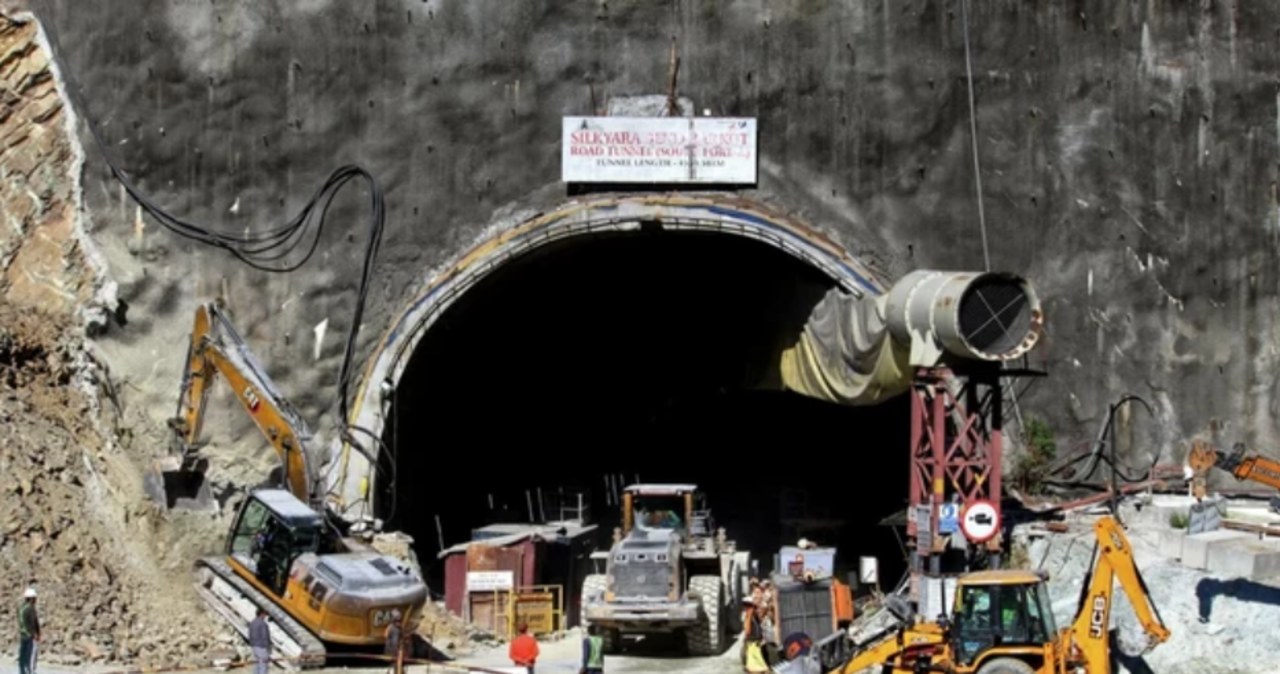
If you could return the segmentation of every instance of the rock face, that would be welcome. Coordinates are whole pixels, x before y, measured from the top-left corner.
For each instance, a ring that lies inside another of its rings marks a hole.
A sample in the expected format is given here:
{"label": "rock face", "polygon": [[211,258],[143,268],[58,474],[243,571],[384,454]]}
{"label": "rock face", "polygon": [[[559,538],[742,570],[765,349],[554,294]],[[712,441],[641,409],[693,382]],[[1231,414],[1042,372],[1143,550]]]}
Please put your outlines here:
{"label": "rock face", "polygon": [[[388,190],[388,229],[363,346],[422,276],[459,251],[501,213],[556,204],[560,115],[603,111],[612,96],[665,92],[673,38],[681,59],[678,91],[699,110],[761,119],[762,182],[754,196],[797,213],[893,277],[913,267],[981,268],[984,260],[974,189],[962,15],[959,2],[861,3],[810,2],[788,8],[680,2],[662,4],[380,0],[373,3],[158,2],[93,9],[64,0],[36,6],[62,45],[66,67],[117,161],[156,201],[189,219],[228,231],[261,231],[288,218],[329,170],[348,160],[368,166]],[[991,264],[1032,277],[1045,301],[1050,337],[1030,363],[1051,371],[1021,402],[1049,416],[1063,439],[1091,438],[1107,403],[1128,392],[1155,404],[1158,424],[1136,416],[1140,444],[1180,453],[1177,443],[1216,420],[1227,424],[1226,440],[1276,444],[1275,265],[1269,263],[1280,240],[1274,33],[1280,8],[1266,3],[1123,3],[1083,0],[1070,6],[1030,8],[1012,1],[971,3],[969,21],[986,225]],[[113,362],[153,366],[149,381],[175,382],[179,358],[154,359],[152,351],[184,334],[186,310],[225,286],[246,335],[311,420],[332,409],[332,388],[353,293],[357,259],[344,251],[364,235],[361,195],[346,195],[312,262],[295,275],[266,275],[139,220],[93,150],[87,158],[86,201],[129,315],[102,343]],[[246,421],[231,419],[231,438],[253,434]],[[317,360],[311,328],[328,319]]]}
{"label": "rock face", "polygon": [[[82,96],[77,116],[97,123],[112,160],[158,203],[188,220],[247,236],[284,223],[334,167],[350,161],[368,167],[388,192],[387,232],[362,335],[361,355],[416,284],[514,211],[547,209],[565,198],[557,181],[561,115],[603,112],[616,97],[666,92],[672,43],[681,57],[677,92],[699,110],[760,119],[761,185],[747,195],[798,215],[892,278],[914,268],[975,269],[985,264],[970,142],[978,147],[990,264],[1031,277],[1046,307],[1049,337],[1030,362],[1050,370],[1019,402],[1051,419],[1062,447],[1092,437],[1108,402],[1133,392],[1153,402],[1158,419],[1132,418],[1136,451],[1181,459],[1180,440],[1218,421],[1225,440],[1265,447],[1280,444],[1276,249],[1280,246],[1280,96],[1277,92],[1279,4],[1259,2],[1142,3],[1089,0],[1033,8],[1013,0],[970,2],[968,12],[977,135],[971,140],[963,13],[959,0],[763,3],[456,0],[127,2],[31,2],[61,50],[63,83]],[[71,112],[30,20],[0,18],[0,290],[16,317],[38,305],[54,320],[80,313],[101,330],[93,349],[110,370],[122,436],[101,439],[73,424],[68,430],[13,392],[28,375],[8,367],[7,415],[44,421],[4,453],[9,483],[0,549],[12,592],[29,568],[50,587],[62,582],[66,606],[104,589],[91,614],[115,626],[107,638],[93,622],[58,633],[67,649],[92,632],[84,655],[140,652],[136,634],[163,634],[162,621],[146,623],[131,583],[181,570],[190,550],[216,548],[226,522],[164,523],[139,511],[129,474],[163,447],[162,421],[172,408],[192,307],[222,293],[247,341],[322,438],[333,429],[334,388],[356,284],[367,196],[355,189],[340,196],[313,259],[292,275],[255,272],[224,253],[161,230],[124,197],[83,125],[76,127],[85,160],[67,130]],[[96,452],[119,462],[110,486],[122,490],[111,518],[148,533],[130,574],[95,560],[112,535],[77,535],[91,473],[81,452],[58,456],[49,446]],[[273,464],[250,423],[219,388],[206,423],[210,444],[242,448],[211,456],[214,474],[256,482]],[[58,403],[79,424],[83,402]],[[4,0],[0,12],[22,11],[26,1]]]}
{"label": "rock face", "polygon": [[[188,576],[189,560],[184,557],[217,540],[201,541],[199,522],[186,534],[192,537],[178,546],[167,523],[140,506],[136,468],[97,424],[96,400],[82,389],[91,372],[72,324],[67,318],[5,303],[0,303],[0,418],[5,428],[0,463],[5,485],[0,493],[0,620],[12,625],[24,587],[38,588],[44,652],[59,661],[178,663],[207,661],[208,648],[228,631],[200,608]],[[172,627],[182,624],[180,635]]]}
{"label": "rock face", "polygon": [[7,302],[19,306],[40,307],[54,314],[74,314],[93,305],[102,264],[81,229],[79,172],[82,159],[67,108],[38,37],[37,25],[31,21],[19,23],[0,17],[0,155],[3,159],[0,186],[4,225],[0,232],[0,291]]}

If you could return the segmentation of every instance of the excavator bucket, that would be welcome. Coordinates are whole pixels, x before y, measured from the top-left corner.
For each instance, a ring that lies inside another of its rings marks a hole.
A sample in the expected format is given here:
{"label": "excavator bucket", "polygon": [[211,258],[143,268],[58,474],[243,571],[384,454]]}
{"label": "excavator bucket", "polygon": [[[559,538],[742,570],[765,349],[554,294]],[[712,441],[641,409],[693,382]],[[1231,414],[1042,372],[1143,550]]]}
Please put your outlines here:
{"label": "excavator bucket", "polygon": [[207,461],[203,459],[198,460],[193,467],[183,468],[181,458],[177,456],[168,456],[154,461],[144,478],[144,489],[152,500],[167,510],[217,510],[218,506],[211,494],[205,476]]}

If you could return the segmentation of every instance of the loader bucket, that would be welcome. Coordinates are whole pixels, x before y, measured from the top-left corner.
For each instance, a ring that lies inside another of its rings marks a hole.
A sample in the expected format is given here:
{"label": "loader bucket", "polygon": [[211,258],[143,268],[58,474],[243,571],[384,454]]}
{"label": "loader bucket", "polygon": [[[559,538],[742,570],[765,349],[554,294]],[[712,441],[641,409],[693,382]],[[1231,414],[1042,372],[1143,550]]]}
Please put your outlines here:
{"label": "loader bucket", "polygon": [[200,459],[193,468],[183,470],[178,456],[168,456],[154,462],[144,477],[144,488],[150,498],[167,510],[218,510],[218,505],[211,495],[205,476],[208,461]]}

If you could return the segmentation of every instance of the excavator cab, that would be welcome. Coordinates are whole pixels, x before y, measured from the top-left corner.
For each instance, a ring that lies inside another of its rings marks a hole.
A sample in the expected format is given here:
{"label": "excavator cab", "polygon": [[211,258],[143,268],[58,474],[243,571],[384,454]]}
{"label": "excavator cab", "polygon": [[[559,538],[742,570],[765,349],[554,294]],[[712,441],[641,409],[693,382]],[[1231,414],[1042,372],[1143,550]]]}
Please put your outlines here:
{"label": "excavator cab", "polygon": [[1032,572],[1020,570],[1002,570],[975,573],[961,579],[957,591],[957,598],[949,629],[956,663],[970,666],[983,654],[993,649],[1025,648],[1038,650],[1055,639],[1057,634],[1045,579]]}
{"label": "excavator cab", "polygon": [[258,580],[278,597],[283,596],[292,562],[304,553],[321,553],[324,523],[321,516],[283,489],[264,489],[252,493],[241,507],[227,545],[226,553],[254,574]]}

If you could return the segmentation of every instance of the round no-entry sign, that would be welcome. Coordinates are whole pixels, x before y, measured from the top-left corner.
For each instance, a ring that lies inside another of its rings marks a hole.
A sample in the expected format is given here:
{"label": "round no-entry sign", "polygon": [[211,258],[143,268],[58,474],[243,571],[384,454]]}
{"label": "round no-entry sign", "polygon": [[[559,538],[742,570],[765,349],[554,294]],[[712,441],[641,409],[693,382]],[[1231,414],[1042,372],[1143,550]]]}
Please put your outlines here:
{"label": "round no-entry sign", "polygon": [[961,521],[961,529],[968,540],[974,543],[983,543],[994,537],[1000,526],[999,514],[994,504],[986,500],[976,500],[966,504]]}

